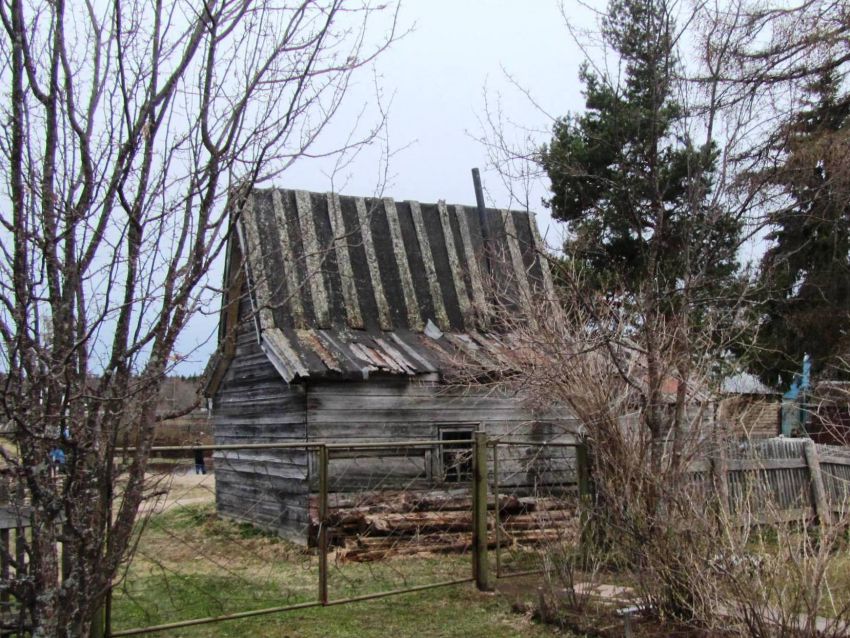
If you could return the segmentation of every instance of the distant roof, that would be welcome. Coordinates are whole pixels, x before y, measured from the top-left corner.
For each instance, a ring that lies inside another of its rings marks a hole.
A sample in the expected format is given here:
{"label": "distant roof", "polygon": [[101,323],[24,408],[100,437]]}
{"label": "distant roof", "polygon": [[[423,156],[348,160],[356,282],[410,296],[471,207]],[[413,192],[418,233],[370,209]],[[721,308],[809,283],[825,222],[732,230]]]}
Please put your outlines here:
{"label": "distant roof", "polygon": [[486,209],[483,229],[476,207],[356,197],[277,189],[253,190],[241,214],[239,232],[241,253],[246,255],[253,300],[263,347],[286,381],[300,377],[345,376],[363,377],[375,371],[408,375],[441,371],[462,352],[497,370],[504,365],[498,351],[511,347],[491,324],[492,290],[500,290],[513,303],[528,304],[539,290],[552,297],[552,281],[534,218],[526,212]]}
{"label": "distant roof", "polygon": [[742,372],[735,375],[727,377],[722,381],[722,394],[778,395],[782,392],[771,388],[762,383],[756,376],[746,372]]}

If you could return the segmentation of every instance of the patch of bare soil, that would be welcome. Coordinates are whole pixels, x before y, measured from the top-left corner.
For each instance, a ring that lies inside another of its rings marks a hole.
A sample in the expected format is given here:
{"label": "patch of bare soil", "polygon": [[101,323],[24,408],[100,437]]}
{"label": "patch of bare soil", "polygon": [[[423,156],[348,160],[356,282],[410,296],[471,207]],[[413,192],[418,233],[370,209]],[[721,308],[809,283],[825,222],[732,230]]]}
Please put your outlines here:
{"label": "patch of bare soil", "polygon": [[629,619],[631,634],[626,634],[626,619],[616,611],[630,605],[627,588],[615,586],[600,586],[598,595],[580,610],[571,610],[565,600],[562,605],[552,599],[548,586],[540,576],[524,576],[514,578],[500,579],[496,584],[497,594],[505,599],[514,611],[580,635],[596,638],[622,638],[625,634],[638,638],[727,638],[733,634],[715,630],[707,630],[693,627],[680,623],[661,621],[657,618],[636,614]]}

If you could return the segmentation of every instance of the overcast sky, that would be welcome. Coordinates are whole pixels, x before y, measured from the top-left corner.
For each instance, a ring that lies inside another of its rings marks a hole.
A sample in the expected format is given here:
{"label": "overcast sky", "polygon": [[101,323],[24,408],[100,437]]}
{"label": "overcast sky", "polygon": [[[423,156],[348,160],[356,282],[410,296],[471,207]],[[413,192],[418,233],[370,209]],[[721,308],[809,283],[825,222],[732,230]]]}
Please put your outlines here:
{"label": "overcast sky", "polygon": [[[569,37],[557,0],[408,0],[401,10],[401,26],[413,29],[377,60],[375,70],[360,74],[350,93],[349,109],[329,131],[324,143],[331,147],[347,134],[354,116],[365,108],[365,119],[376,118],[375,79],[381,88],[384,104],[389,104],[388,141],[393,154],[384,180],[380,143],[360,154],[337,172],[330,161],[302,161],[275,182],[275,186],[323,192],[332,189],[343,194],[369,196],[380,190],[393,199],[475,204],[470,168],[481,167],[489,205],[517,207],[496,173],[486,171],[488,153],[478,140],[485,132],[487,104],[493,112],[499,104],[510,138],[522,140],[528,129],[539,142],[545,141],[552,117],[581,109],[583,103],[578,75],[582,55]],[[201,371],[213,349],[217,317],[205,317],[191,326],[178,346],[178,352],[195,352],[180,369],[183,374]],[[543,233],[554,246],[562,231],[553,227],[541,201],[547,194],[544,182],[534,185],[529,201]],[[588,17],[576,9],[570,18],[586,24]],[[532,103],[523,91],[534,97]]]}
{"label": "overcast sky", "polygon": [[[523,136],[523,128],[540,131],[540,142],[551,127],[551,118],[584,106],[577,77],[582,55],[568,36],[558,0],[406,0],[400,15],[401,27],[413,29],[380,58],[375,65],[385,104],[389,104],[388,136],[393,155],[384,194],[393,198],[433,202],[442,198],[451,203],[475,203],[469,169],[476,166],[486,170],[487,151],[478,140],[485,131],[487,104],[493,112],[500,103],[506,119],[506,132],[513,137]],[[283,176],[277,186],[323,191],[332,187],[347,195],[370,195],[378,184],[381,165],[376,150],[364,153],[330,182],[331,163],[305,161]],[[374,102],[374,77],[368,72],[360,75],[349,95],[352,115],[365,103]],[[501,206],[511,203],[496,174],[483,174],[490,203]],[[328,145],[347,135],[351,118],[341,117],[326,140]],[[544,231],[549,219],[539,202],[546,194],[543,184],[530,208],[541,214]],[[587,22],[586,10],[582,16],[577,9],[570,19]],[[525,89],[540,108],[523,95]]]}

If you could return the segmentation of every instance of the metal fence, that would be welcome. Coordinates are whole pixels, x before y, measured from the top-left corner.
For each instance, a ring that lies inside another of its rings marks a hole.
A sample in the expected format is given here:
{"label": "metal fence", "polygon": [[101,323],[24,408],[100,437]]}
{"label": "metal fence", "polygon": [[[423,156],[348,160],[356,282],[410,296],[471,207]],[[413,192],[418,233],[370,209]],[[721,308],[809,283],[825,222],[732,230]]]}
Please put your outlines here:
{"label": "metal fence", "polygon": [[[539,553],[522,547],[568,539],[564,529],[575,507],[564,504],[576,494],[576,445],[520,441],[490,441],[479,431],[470,439],[427,441],[364,441],[353,443],[297,443],[155,448],[153,453],[171,456],[151,461],[151,485],[158,485],[141,521],[136,553],[111,594],[103,633],[108,636],[139,635],[255,616],[345,603],[473,582],[481,589],[490,589],[493,558],[496,578],[520,574],[530,562],[539,569]],[[213,453],[211,473],[197,475],[193,456],[198,449]]]}
{"label": "metal fence", "polygon": [[[586,493],[589,482],[585,448],[577,443],[492,439],[477,431],[472,439],[335,443],[276,442],[242,445],[155,448],[147,479],[148,495],[139,520],[136,550],[125,571],[117,578],[106,605],[104,635],[132,636],[288,611],[341,604],[470,582],[489,590],[496,579],[544,571],[547,557],[575,548],[580,535],[577,512],[580,493]],[[844,511],[850,491],[850,452],[801,440],[778,440],[731,447],[689,467],[694,480],[726,492],[730,509],[758,499],[775,504],[771,520],[830,515]],[[0,541],[4,547],[3,580],[15,577],[14,569],[26,569],[26,556],[16,556],[15,530],[25,534],[26,511],[10,511]],[[7,611],[16,604],[6,593],[0,601]],[[202,464],[196,463],[199,451],[206,452]]]}
{"label": "metal fence", "polygon": [[544,556],[554,550],[560,555],[577,544],[579,539],[578,510],[578,492],[580,487],[586,488],[586,481],[580,480],[584,467],[580,453],[581,447],[575,443],[559,442],[546,443],[516,440],[491,441],[491,464],[488,474],[494,503],[491,516],[493,520],[490,547],[494,548],[493,557],[495,578],[527,575],[544,571]]}
{"label": "metal fence", "polygon": [[[278,537],[267,524],[275,517],[289,514],[278,484],[282,468],[295,450],[306,453],[304,444],[297,446],[262,445],[155,448],[146,479],[149,497],[141,510],[135,553],[109,594],[103,634],[107,636],[135,635],[163,631],[287,610],[305,608],[318,604],[314,558],[311,553]],[[218,512],[227,506],[218,493],[216,481],[224,483],[248,469],[255,470],[235,496],[244,506],[237,516],[220,516]],[[305,546],[314,532],[305,519],[302,529]],[[273,507],[268,499],[276,493],[279,504]]]}

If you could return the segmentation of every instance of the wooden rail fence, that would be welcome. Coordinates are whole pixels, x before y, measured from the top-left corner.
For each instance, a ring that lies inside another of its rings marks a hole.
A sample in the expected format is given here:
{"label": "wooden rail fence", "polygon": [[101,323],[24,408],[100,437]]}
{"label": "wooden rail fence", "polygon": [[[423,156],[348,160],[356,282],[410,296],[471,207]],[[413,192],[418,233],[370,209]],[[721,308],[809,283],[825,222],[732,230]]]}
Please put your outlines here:
{"label": "wooden rail fence", "polygon": [[819,445],[808,439],[775,438],[725,447],[708,459],[692,462],[688,469],[699,483],[712,478],[722,498],[733,512],[748,508],[764,522],[776,522],[812,517],[828,523],[837,515],[850,510],[850,449],[836,446]]}

